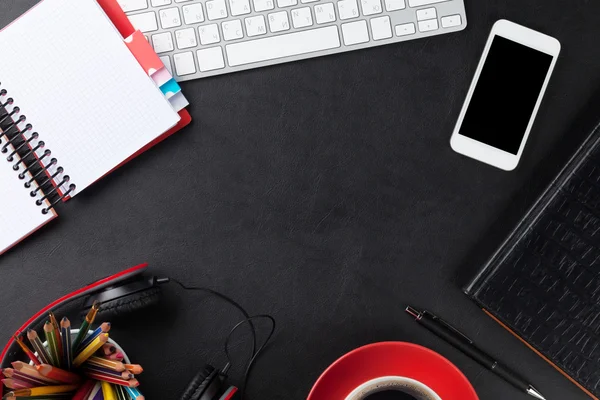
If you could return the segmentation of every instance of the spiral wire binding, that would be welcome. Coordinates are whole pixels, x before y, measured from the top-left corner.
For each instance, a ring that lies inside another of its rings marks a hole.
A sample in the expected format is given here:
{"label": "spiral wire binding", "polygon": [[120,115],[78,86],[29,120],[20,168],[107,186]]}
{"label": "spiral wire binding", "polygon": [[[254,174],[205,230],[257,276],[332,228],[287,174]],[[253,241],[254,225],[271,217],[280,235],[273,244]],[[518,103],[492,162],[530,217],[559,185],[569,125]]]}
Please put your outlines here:
{"label": "spiral wire binding", "polygon": [[[36,205],[41,207],[47,199],[51,205],[41,209],[42,214],[47,214],[73,192],[76,188],[76,184],[70,184],[68,190],[61,195],[58,189],[70,181],[69,175],[64,175],[59,183],[53,184],[59,176],[64,173],[64,168],[58,165],[58,160],[52,157],[46,166],[42,163],[43,159],[51,156],[51,150],[46,149],[42,155],[37,156],[37,151],[45,147],[45,142],[41,140],[39,132],[32,132],[30,137],[25,136],[27,132],[33,131],[33,125],[27,124],[21,131],[18,126],[27,120],[26,115],[20,115],[16,120],[12,117],[20,113],[20,108],[16,106],[10,111],[8,107],[14,105],[14,99],[8,96],[9,92],[0,85],[0,146],[0,153],[7,154],[12,144],[14,150],[6,156],[6,161],[12,164],[13,171],[19,171],[18,178],[23,181],[31,172],[31,178],[23,184],[26,189],[31,189],[33,183],[37,182],[37,187],[30,192],[31,197],[36,197],[40,191],[43,196],[36,200]],[[50,176],[49,172],[50,167],[55,167],[56,171]],[[20,159],[15,162],[16,155]],[[20,170],[23,163],[24,169]]]}

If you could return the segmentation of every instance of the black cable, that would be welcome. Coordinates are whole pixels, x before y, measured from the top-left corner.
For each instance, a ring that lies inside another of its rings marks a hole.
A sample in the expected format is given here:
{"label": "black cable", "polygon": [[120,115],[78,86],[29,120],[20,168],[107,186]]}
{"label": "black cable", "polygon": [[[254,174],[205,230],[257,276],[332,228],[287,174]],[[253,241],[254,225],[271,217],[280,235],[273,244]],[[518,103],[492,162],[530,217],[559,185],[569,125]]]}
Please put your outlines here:
{"label": "black cable", "polygon": [[[241,305],[231,298],[214,290],[208,288],[202,287],[189,287],[185,285],[181,282],[173,278],[169,279],[174,282],[178,285],[185,290],[196,291],[201,291],[209,293],[219,298],[230,304],[239,310],[243,314],[246,319],[245,322],[251,319],[249,314]],[[252,354],[255,355],[256,351],[257,340],[255,328],[253,324],[249,321],[252,332],[253,339]],[[224,366],[223,373],[225,374],[231,365],[228,358],[228,365]]]}
{"label": "black cable", "polygon": [[245,320],[240,322],[234,326],[227,336],[226,339],[224,348],[226,356],[228,360],[228,364],[231,364],[231,358],[229,352],[229,341],[237,329],[245,324],[250,324],[252,327],[252,321],[258,319],[268,319],[272,325],[271,330],[263,343],[253,355],[249,361],[244,375],[243,384],[240,391],[240,400],[243,400],[249,377],[253,366],[258,357],[270,341],[276,329],[276,321],[271,315],[257,315],[255,316],[249,317]]}

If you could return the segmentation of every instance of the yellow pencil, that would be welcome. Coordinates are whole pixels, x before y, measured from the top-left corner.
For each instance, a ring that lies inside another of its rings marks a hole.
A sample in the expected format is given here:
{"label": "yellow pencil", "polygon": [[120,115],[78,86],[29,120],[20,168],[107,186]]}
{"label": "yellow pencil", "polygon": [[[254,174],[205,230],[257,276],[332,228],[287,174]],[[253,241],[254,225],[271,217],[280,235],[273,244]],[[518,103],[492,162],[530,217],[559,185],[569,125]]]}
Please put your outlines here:
{"label": "yellow pencil", "polygon": [[98,350],[108,341],[109,335],[108,333],[100,335],[95,339],[85,348],[81,351],[73,361],[73,366],[78,367],[82,364],[88,359],[95,354],[97,350]]}
{"label": "yellow pencil", "polygon": [[103,393],[104,400],[117,400],[116,398],[116,394],[114,390],[114,389],[110,383],[103,381],[101,381],[102,395]]}
{"label": "yellow pencil", "polygon": [[24,389],[15,390],[7,394],[7,396],[23,397],[42,396],[56,394],[65,394],[73,392],[78,389],[78,385],[61,385],[59,386],[47,386]]}

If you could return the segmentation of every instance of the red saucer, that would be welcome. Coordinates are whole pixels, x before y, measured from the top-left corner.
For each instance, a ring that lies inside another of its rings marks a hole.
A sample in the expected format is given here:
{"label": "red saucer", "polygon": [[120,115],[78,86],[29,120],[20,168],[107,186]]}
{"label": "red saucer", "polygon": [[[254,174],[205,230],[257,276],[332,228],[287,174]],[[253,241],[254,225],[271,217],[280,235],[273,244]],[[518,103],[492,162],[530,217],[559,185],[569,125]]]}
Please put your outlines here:
{"label": "red saucer", "polygon": [[307,400],[343,400],[357,387],[366,381],[385,376],[401,376],[418,380],[431,388],[444,400],[479,400],[478,396],[468,380],[457,367],[436,352],[415,344],[402,342],[383,342],[363,346],[343,356],[331,365],[319,378],[308,396]]}

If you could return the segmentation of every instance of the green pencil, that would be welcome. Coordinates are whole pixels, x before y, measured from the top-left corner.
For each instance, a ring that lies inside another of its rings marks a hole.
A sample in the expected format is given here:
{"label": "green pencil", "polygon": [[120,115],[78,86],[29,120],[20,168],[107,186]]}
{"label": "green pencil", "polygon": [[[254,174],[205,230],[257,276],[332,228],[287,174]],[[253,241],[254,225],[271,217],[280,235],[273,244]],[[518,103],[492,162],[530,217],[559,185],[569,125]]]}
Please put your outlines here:
{"label": "green pencil", "polygon": [[90,310],[86,316],[80,327],[76,338],[72,344],[72,348],[74,353],[78,351],[80,345],[87,335],[89,330],[95,319],[99,309],[99,304],[95,301],[92,306]]}
{"label": "green pencil", "polygon": [[50,321],[47,321],[43,328],[48,345],[50,358],[52,359],[52,365],[58,367],[61,356],[58,354],[58,349],[57,342],[53,327]]}

